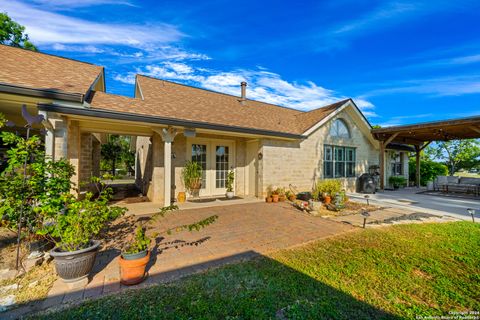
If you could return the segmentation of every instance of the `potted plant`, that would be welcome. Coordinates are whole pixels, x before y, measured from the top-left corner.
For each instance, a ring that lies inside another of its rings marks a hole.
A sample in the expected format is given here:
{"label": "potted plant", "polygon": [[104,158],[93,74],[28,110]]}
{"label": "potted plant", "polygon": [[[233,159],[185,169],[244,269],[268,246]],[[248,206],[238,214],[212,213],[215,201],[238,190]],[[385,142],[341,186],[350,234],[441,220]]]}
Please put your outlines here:
{"label": "potted plant", "polygon": [[77,200],[73,194],[69,193],[61,195],[61,200],[63,204],[63,210],[52,215],[50,211],[45,211],[45,218],[43,227],[38,233],[49,237],[55,244],[55,248],[50,251],[50,255],[54,258],[55,267],[58,275],[66,282],[74,282],[87,277],[93,267],[100,242],[94,238],[106,226],[108,222],[122,215],[127,210],[124,208],[109,206],[108,202],[111,197],[112,192],[111,188],[107,188],[105,184],[100,182],[100,178],[93,178],[92,181],[97,188],[98,195],[94,198],[93,192],[88,192],[83,200]]}
{"label": "potted plant", "polygon": [[393,186],[394,190],[398,190],[400,187],[404,187],[405,186],[407,182],[405,177],[401,176],[393,176],[389,177],[389,183]]}
{"label": "potted plant", "polygon": [[286,188],[279,188],[277,189],[279,197],[279,201],[282,202],[286,200],[285,189]]}
{"label": "potted plant", "polygon": [[230,170],[227,175],[226,184],[226,196],[228,199],[232,199],[234,196],[233,188],[234,182],[234,171],[232,170]]}
{"label": "potted plant", "polygon": [[273,201],[271,196],[267,196],[266,198],[266,202],[268,203],[272,203],[272,201]]}
{"label": "potted plant", "polygon": [[292,201],[292,202],[296,200],[296,196],[292,191],[288,190],[287,190],[285,194],[286,198],[290,201]]}
{"label": "potted plant", "polygon": [[277,203],[279,200],[279,193],[278,189],[273,189],[271,192],[272,201],[275,203]]}
{"label": "potted plant", "polygon": [[195,197],[199,195],[199,191],[202,185],[202,180],[203,170],[201,166],[198,162],[192,161],[187,161],[183,169],[181,174],[184,185],[186,189],[191,195]]}
{"label": "potted plant", "polygon": [[136,229],[136,233],[132,240],[122,251],[119,261],[121,274],[121,283],[125,285],[132,285],[137,284],[143,281],[146,275],[146,267],[150,258],[150,253],[148,249],[151,242],[150,238],[146,236],[144,226],[138,225]]}
{"label": "potted plant", "polygon": [[[147,277],[146,268],[150,259],[151,251],[149,248],[151,243],[151,239],[147,234],[149,224],[155,221],[160,217],[164,217],[169,212],[178,210],[178,206],[174,205],[171,205],[166,207],[160,208],[160,210],[148,218],[143,220],[137,224],[135,234],[123,249],[119,260],[121,275],[121,282],[126,285],[133,285],[141,282]],[[192,231],[198,231],[207,226],[215,222],[218,217],[217,215],[213,215],[192,224],[180,225],[167,229],[161,232],[155,231],[154,237],[164,232],[168,234],[185,230]],[[134,219],[131,215],[126,221]]]}

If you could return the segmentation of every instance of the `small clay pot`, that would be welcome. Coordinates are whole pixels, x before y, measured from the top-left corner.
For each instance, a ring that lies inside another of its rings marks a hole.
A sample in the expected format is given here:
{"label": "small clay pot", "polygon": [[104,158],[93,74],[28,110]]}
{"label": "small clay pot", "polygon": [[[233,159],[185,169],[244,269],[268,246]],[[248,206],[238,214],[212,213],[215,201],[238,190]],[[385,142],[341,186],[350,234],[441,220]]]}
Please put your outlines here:
{"label": "small clay pot", "polygon": [[121,283],[125,285],[134,285],[139,283],[143,281],[146,277],[146,267],[150,259],[150,250],[144,257],[136,259],[129,260],[125,259],[121,256],[119,258],[119,262],[121,274]]}
{"label": "small clay pot", "polygon": [[286,196],[284,195],[280,195],[279,197],[279,201],[282,202],[286,200]]}
{"label": "small clay pot", "polygon": [[292,202],[296,200],[296,196],[295,195],[291,195],[290,197],[289,195],[289,201],[293,201]]}
{"label": "small clay pot", "polygon": [[279,195],[272,195],[272,199],[274,203],[277,203],[279,200]]}
{"label": "small clay pot", "polygon": [[177,197],[177,201],[180,203],[184,203],[186,200],[186,196],[185,192],[179,192]]}
{"label": "small clay pot", "polygon": [[272,201],[272,197],[266,197],[266,201],[267,203],[271,203]]}
{"label": "small clay pot", "polygon": [[331,202],[331,196],[325,196],[324,199],[324,203],[326,204],[330,204]]}

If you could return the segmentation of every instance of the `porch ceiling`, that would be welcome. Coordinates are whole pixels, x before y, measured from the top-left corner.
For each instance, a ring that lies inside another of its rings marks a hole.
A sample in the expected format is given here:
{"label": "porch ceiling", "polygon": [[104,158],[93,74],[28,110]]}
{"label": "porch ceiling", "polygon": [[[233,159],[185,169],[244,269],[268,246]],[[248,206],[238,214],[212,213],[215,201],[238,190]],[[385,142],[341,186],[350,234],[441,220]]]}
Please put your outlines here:
{"label": "porch ceiling", "polygon": [[380,141],[391,143],[396,143],[418,145],[422,145],[426,142],[435,141],[444,141],[464,139],[480,138],[480,116],[465,118],[431,122],[412,125],[398,126],[385,128],[375,129],[371,131],[374,138]]}

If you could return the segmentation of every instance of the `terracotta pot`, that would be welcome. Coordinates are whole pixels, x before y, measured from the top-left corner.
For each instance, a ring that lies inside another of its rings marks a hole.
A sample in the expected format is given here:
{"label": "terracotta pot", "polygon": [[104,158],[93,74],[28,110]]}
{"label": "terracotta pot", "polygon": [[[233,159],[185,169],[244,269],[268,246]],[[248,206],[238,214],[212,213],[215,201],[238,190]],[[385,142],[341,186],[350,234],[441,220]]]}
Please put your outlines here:
{"label": "terracotta pot", "polygon": [[119,260],[121,275],[121,283],[125,285],[134,285],[139,283],[143,281],[146,277],[146,267],[150,259],[150,251],[148,251],[147,255],[141,258],[132,260],[127,260],[120,256]]}
{"label": "terracotta pot", "polygon": [[289,200],[293,202],[294,201],[296,200],[296,196],[295,195],[291,195],[290,197],[289,195]]}
{"label": "terracotta pot", "polygon": [[279,201],[282,202],[286,200],[286,196],[284,195],[280,195],[279,197]]}
{"label": "terracotta pot", "polygon": [[272,195],[272,199],[274,203],[277,203],[279,200],[279,195]]}
{"label": "terracotta pot", "polygon": [[326,204],[330,204],[331,202],[331,197],[329,196],[325,196],[324,199],[324,203]]}
{"label": "terracotta pot", "polygon": [[179,192],[177,197],[177,201],[180,203],[184,203],[186,200],[186,196],[185,192]]}
{"label": "terracotta pot", "polygon": [[266,201],[267,203],[271,203],[272,201],[272,197],[266,197]]}

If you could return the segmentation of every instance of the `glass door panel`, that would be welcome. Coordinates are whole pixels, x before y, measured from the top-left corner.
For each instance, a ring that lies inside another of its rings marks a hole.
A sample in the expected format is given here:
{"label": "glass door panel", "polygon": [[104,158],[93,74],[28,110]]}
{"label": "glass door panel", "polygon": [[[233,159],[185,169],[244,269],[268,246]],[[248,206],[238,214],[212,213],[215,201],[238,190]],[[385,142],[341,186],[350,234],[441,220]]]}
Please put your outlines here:
{"label": "glass door panel", "polygon": [[226,179],[229,168],[229,147],[227,146],[216,146],[216,158],[215,162],[216,176],[216,188],[218,189],[222,188],[226,188]]}
{"label": "glass door panel", "polygon": [[201,189],[205,190],[207,186],[207,178],[206,180],[207,172],[207,145],[203,144],[192,144],[192,148],[191,153],[192,155],[191,160],[200,164],[202,168],[203,172],[202,173],[202,182]]}

